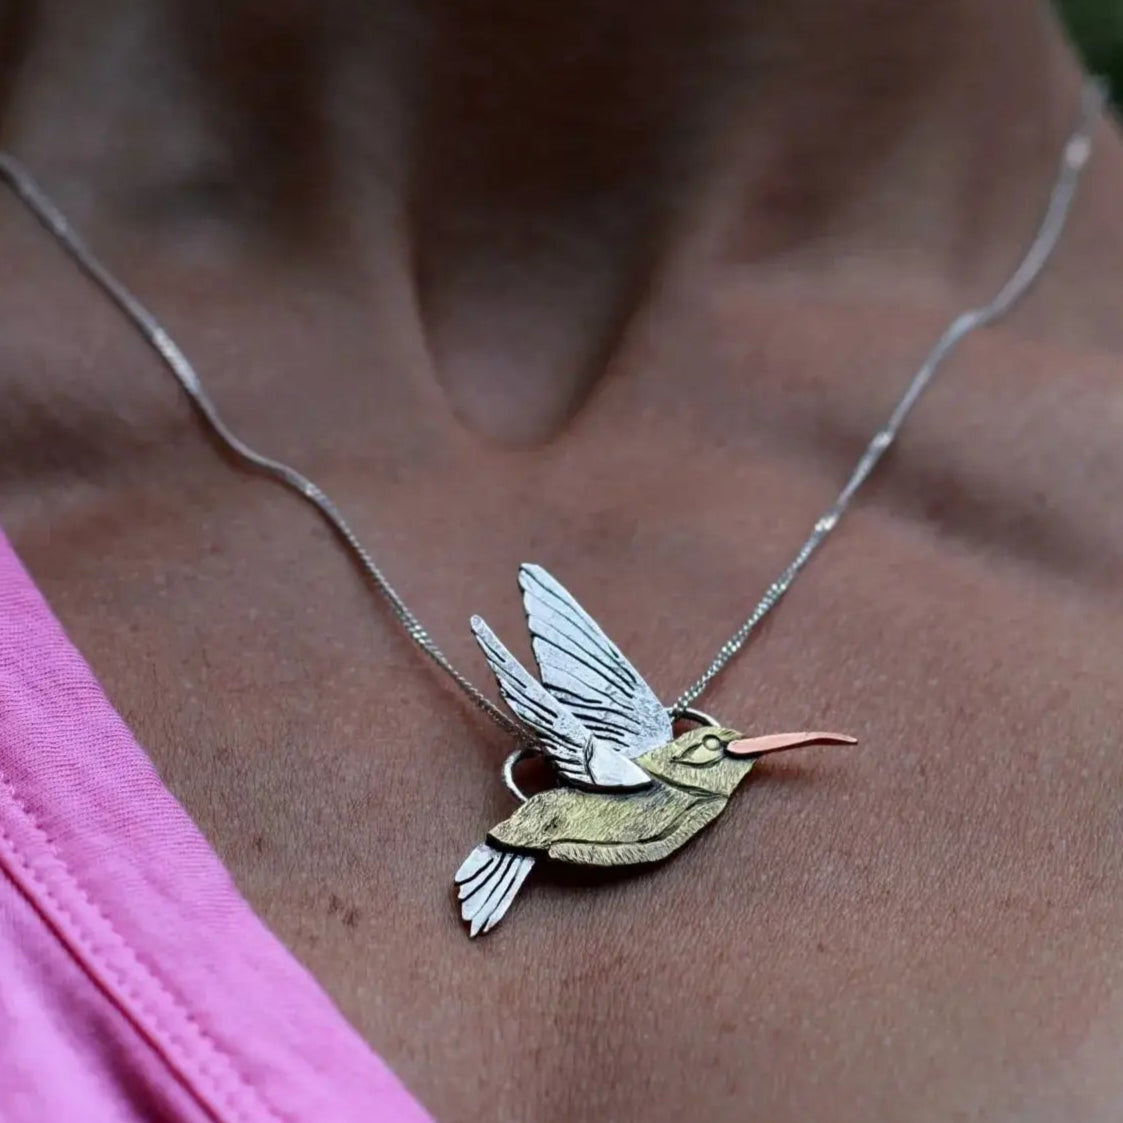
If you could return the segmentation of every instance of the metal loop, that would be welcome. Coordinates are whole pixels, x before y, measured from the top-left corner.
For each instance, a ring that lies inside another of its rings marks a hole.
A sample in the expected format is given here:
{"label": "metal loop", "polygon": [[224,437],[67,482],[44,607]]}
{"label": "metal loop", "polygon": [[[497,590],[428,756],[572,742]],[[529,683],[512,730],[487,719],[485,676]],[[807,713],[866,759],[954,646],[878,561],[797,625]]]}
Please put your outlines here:
{"label": "metal loop", "polygon": [[502,776],[504,784],[520,803],[525,803],[530,798],[520,788],[514,778],[514,769],[522,760],[542,754],[536,748],[524,746],[509,754],[502,765]]}
{"label": "metal loop", "polygon": [[689,721],[703,726],[721,728],[721,723],[704,711],[687,706],[670,708],[667,711],[673,721]]}

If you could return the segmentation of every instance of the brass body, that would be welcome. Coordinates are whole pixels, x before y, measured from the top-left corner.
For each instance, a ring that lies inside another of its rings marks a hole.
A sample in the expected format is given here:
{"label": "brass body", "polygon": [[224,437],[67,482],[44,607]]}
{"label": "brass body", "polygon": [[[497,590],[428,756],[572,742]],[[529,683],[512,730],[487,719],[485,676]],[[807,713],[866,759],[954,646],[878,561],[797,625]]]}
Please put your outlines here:
{"label": "brass body", "polygon": [[555,788],[530,797],[516,812],[489,832],[488,840],[497,846],[571,863],[599,866],[631,865],[661,861],[686,843],[725,810],[732,792],[753,768],[754,758],[727,756],[724,747],[741,736],[732,730],[707,728],[694,729],[634,760],[652,777],[653,787],[633,792],[586,791],[570,787]]}

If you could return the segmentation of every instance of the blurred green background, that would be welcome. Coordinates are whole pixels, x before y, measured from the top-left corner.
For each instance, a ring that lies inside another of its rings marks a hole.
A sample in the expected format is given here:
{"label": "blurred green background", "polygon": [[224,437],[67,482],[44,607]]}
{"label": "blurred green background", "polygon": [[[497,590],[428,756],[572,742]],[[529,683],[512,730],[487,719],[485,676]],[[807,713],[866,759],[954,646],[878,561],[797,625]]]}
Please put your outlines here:
{"label": "blurred green background", "polygon": [[1123,0],[1057,0],[1057,4],[1075,41],[1084,53],[1092,70],[1107,77],[1111,82],[1117,104],[1123,101]]}

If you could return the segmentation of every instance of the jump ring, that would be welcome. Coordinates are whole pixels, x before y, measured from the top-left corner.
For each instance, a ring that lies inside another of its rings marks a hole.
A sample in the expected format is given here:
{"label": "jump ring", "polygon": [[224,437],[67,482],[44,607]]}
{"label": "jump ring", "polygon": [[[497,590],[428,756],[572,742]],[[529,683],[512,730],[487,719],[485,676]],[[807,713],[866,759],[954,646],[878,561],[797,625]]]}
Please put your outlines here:
{"label": "jump ring", "polygon": [[524,746],[512,752],[505,760],[502,767],[502,776],[504,784],[520,803],[525,803],[529,798],[520,788],[514,779],[514,768],[523,760],[540,754],[536,749]]}
{"label": "jump ring", "polygon": [[703,726],[712,727],[720,727],[721,723],[705,712],[690,706],[667,710],[673,721],[678,720],[690,721]]}

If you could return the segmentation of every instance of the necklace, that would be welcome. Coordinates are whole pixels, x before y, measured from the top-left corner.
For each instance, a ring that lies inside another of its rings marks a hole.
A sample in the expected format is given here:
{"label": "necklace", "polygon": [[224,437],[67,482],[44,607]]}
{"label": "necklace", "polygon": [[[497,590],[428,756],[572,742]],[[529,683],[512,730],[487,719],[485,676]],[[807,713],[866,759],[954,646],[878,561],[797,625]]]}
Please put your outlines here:
{"label": "necklace", "polygon": [[[1063,232],[1105,99],[1102,83],[1090,79],[1084,86],[1079,123],[1066,142],[1042,222],[1020,262],[990,302],[960,313],[948,326],[913,375],[885,424],[873,436],[837,497],[788,564],[697,679],[667,708],[595,621],[559,582],[540,566],[522,565],[518,578],[540,676],[535,680],[479,616],[470,625],[513,718],[493,703],[454,666],[391,583],[329,496],[296,468],[251,449],[226,425],[189,360],[155,317],[94,254],[27,170],[12,156],[0,151],[0,176],[141,333],[188,396],[202,421],[235,458],[281,482],[316,508],[357,561],[416,646],[455,682],[472,704],[515,739],[518,745],[501,767],[503,780],[521,806],[469,854],[454,876],[462,916],[472,936],[491,930],[504,916],[536,861],[542,858],[590,866],[624,866],[658,862],[681,847],[723,811],[735,789],[762,755],[812,744],[855,744],[855,739],[841,734],[807,732],[746,737],[692,706],[743,647],[838,524],[852,500],[897,437],[904,422],[946,358],[969,333],[1005,317],[1041,274]],[[518,787],[513,770],[522,759],[536,754],[548,758],[555,770],[559,785],[528,797]],[[691,727],[676,737],[676,722]]]}

